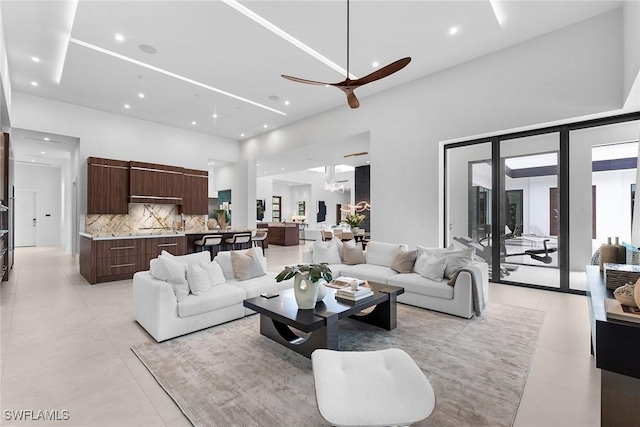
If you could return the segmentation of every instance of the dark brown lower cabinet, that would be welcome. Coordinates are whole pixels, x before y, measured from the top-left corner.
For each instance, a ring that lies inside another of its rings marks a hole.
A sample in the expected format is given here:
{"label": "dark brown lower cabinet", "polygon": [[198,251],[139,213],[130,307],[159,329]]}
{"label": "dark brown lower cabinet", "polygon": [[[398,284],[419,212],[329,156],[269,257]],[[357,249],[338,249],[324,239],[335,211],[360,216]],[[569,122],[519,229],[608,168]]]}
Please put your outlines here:
{"label": "dark brown lower cabinet", "polygon": [[149,270],[150,260],[156,258],[164,250],[174,255],[182,255],[186,253],[186,236],[131,238],[101,240],[81,235],[80,244],[80,273],[91,284],[132,278],[135,272]]}

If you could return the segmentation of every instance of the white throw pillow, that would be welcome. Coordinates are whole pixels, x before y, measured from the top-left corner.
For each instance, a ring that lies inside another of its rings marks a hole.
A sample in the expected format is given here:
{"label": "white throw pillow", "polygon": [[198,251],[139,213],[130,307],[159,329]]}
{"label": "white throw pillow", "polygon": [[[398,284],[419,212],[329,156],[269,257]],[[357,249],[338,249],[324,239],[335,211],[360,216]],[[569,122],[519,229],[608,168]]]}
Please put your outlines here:
{"label": "white throw pillow", "polygon": [[338,238],[334,236],[332,240],[330,241],[332,242],[336,245],[341,262],[344,262],[344,254],[343,250],[344,244],[341,239]]}
{"label": "white throw pillow", "polygon": [[215,260],[208,263],[203,263],[199,264],[206,272],[208,276],[211,286],[214,286],[225,283],[226,279],[222,270],[219,264]]}
{"label": "white throw pillow", "polygon": [[418,251],[417,256],[416,264],[414,266],[414,272],[420,274],[421,270],[424,265],[424,261],[427,259],[424,255],[438,258],[442,258],[447,251],[454,251],[455,247],[451,244],[446,248],[431,248],[418,245],[416,250]]}
{"label": "white throw pillow", "polygon": [[238,281],[242,281],[257,277],[264,276],[266,273],[260,261],[251,251],[241,254],[236,251],[231,251],[231,260],[235,276]]}
{"label": "white throw pillow", "polygon": [[396,244],[392,244],[372,241],[367,244],[366,255],[366,263],[371,264],[388,267],[392,266],[395,259],[396,255],[402,251],[404,245]]}
{"label": "white throw pillow", "polygon": [[161,251],[161,256],[165,256],[177,261],[187,264],[197,264],[203,262],[211,262],[210,253],[207,251],[197,252],[179,256],[176,256],[170,253],[165,250]]}
{"label": "white throw pillow", "polygon": [[192,294],[199,296],[211,289],[212,286],[209,280],[209,277],[206,270],[202,266],[198,264],[189,264],[187,267],[187,279],[190,290]]}
{"label": "white throw pillow", "polygon": [[173,260],[172,258],[160,255],[156,262],[151,264],[151,268],[150,272],[152,276],[160,280],[170,283],[172,287],[177,300],[180,301],[189,295],[189,286],[186,278],[187,268],[186,264]]}
{"label": "white throw pillow", "polygon": [[339,252],[337,244],[333,241],[324,242],[322,241],[315,241],[313,244],[313,263],[317,264],[320,263],[337,264],[341,264],[342,260]]}
{"label": "white throw pillow", "polygon": [[447,250],[443,255],[447,260],[447,264],[446,269],[444,275],[449,278],[457,271],[467,266],[473,262],[474,252],[475,254],[475,248],[469,248],[461,250]]}
{"label": "white throw pillow", "polygon": [[440,258],[431,256],[424,254],[424,263],[421,267],[419,274],[423,277],[439,282],[443,280],[445,272],[447,265],[447,258],[443,257]]}

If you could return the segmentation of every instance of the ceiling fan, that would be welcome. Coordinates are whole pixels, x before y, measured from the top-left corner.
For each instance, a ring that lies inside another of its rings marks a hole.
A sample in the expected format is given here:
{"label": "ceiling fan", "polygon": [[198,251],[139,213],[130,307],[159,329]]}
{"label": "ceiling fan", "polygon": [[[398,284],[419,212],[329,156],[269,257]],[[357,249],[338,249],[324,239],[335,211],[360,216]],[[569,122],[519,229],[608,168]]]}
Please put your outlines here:
{"label": "ceiling fan", "polygon": [[283,78],[296,82],[315,85],[332,86],[341,90],[346,94],[348,103],[351,108],[358,108],[360,104],[354,92],[354,90],[361,86],[386,77],[404,68],[411,61],[411,57],[405,57],[383,67],[363,77],[353,80],[349,79],[349,0],[347,0],[347,72],[345,81],[335,83],[328,83],[304,79],[286,75],[282,75]]}

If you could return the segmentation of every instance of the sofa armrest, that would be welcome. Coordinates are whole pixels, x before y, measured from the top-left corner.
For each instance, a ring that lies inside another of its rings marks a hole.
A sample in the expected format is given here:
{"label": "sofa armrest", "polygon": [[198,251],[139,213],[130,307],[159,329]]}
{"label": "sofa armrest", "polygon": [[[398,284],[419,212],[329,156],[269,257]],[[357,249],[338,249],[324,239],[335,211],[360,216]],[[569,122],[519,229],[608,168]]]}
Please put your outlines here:
{"label": "sofa armrest", "polygon": [[139,324],[148,331],[151,336],[157,341],[161,341],[168,338],[164,336],[165,332],[170,329],[170,323],[172,319],[178,316],[177,301],[171,285],[169,283],[157,279],[152,276],[149,271],[145,271],[135,273],[133,279],[133,288],[135,317]]}

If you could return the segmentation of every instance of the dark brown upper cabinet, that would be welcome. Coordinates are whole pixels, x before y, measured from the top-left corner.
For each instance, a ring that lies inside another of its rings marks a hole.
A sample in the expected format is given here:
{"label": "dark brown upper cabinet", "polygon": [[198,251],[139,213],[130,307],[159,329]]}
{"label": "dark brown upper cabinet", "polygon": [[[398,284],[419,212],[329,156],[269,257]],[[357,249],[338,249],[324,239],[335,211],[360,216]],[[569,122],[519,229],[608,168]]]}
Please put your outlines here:
{"label": "dark brown upper cabinet", "polygon": [[208,172],[206,171],[188,169],[184,169],[183,182],[183,203],[180,209],[181,213],[195,215],[208,215]]}
{"label": "dark brown upper cabinet", "polygon": [[130,161],[130,203],[160,203],[182,205],[183,201],[183,184],[184,168],[180,167]]}
{"label": "dark brown upper cabinet", "polygon": [[123,161],[90,157],[87,160],[88,168],[88,172],[87,214],[128,214],[129,192],[129,162]]}

